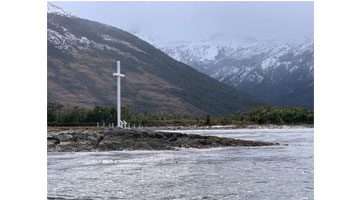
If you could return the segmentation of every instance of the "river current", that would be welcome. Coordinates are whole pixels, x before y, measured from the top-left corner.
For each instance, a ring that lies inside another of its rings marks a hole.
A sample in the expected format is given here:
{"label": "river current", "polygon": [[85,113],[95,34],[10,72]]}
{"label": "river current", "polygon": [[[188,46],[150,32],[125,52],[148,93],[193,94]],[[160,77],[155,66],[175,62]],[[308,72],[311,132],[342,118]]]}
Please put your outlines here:
{"label": "river current", "polygon": [[58,153],[48,153],[47,163],[48,187],[48,199],[229,199],[290,200],[313,199],[314,191],[314,148],[313,143],[314,129],[307,128],[305,129],[253,129],[231,130],[188,130],[180,132],[227,137],[249,140],[257,140],[269,142],[277,142],[288,145],[260,147],[238,147],[203,149],[179,149],[175,151],[137,151]]}

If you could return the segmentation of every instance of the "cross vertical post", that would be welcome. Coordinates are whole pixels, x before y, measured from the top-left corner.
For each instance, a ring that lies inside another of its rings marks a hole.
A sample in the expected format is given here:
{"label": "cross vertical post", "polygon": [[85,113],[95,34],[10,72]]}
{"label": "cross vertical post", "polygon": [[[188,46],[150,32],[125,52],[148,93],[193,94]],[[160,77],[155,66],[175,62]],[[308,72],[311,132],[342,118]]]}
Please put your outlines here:
{"label": "cross vertical post", "polygon": [[117,61],[117,73],[112,73],[114,74],[112,75],[117,77],[117,127],[119,128],[123,128],[123,122],[121,120],[121,88],[120,79],[121,77],[125,77],[125,75],[120,73],[120,61]]}

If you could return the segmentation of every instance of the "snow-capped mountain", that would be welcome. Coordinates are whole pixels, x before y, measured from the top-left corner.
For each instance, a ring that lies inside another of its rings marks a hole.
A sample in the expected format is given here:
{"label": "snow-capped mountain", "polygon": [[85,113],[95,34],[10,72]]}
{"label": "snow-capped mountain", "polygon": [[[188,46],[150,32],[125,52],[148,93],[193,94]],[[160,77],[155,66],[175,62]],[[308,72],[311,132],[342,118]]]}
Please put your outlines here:
{"label": "snow-capped mountain", "polygon": [[[122,99],[123,105],[129,105],[139,112],[189,113],[198,116],[208,114],[219,116],[226,116],[238,111],[247,111],[257,106],[262,106],[266,103],[243,92],[236,90],[209,77],[180,62],[178,62],[150,44],[127,32],[114,27],[74,16],[55,6],[48,4],[47,25],[47,72],[48,102],[59,102],[67,106],[79,106],[88,107],[96,105],[114,106],[116,101],[116,82],[112,74],[116,71],[116,61],[121,59],[121,72],[127,75],[122,81]],[[219,95],[214,97],[214,93]]]}
{"label": "snow-capped mountain", "polygon": [[210,38],[209,40],[190,42],[186,41],[180,41],[160,42],[153,39],[149,39],[143,35],[139,34],[137,35],[163,51],[173,58],[179,61],[189,65],[201,72],[206,74],[224,83],[272,103],[276,105],[285,106],[300,106],[313,107],[313,86],[314,80],[313,37],[305,37],[300,39],[287,41],[269,40],[258,40],[254,38],[239,36],[226,36],[222,35]]}
{"label": "snow-capped mountain", "polygon": [[55,4],[48,3],[47,8],[47,13],[50,14],[54,14],[67,17],[74,18],[75,16],[59,7],[54,5]]}

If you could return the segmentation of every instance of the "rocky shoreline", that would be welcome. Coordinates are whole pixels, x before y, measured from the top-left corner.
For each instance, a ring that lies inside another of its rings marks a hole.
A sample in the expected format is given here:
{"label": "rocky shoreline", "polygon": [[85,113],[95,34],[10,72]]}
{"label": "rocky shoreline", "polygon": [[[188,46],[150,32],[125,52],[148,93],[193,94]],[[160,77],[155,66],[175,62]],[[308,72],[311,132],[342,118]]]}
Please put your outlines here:
{"label": "rocky shoreline", "polygon": [[177,148],[207,148],[220,147],[243,146],[263,146],[280,145],[277,143],[273,143],[257,141],[251,141],[228,138],[222,138],[214,136],[204,136],[192,134],[187,134],[172,132],[163,132],[145,131],[126,129],[109,129],[107,130],[85,130],[81,131],[77,130],[53,131],[48,132],[47,137],[47,148],[48,152],[81,152],[104,151],[138,150],[173,150]]}

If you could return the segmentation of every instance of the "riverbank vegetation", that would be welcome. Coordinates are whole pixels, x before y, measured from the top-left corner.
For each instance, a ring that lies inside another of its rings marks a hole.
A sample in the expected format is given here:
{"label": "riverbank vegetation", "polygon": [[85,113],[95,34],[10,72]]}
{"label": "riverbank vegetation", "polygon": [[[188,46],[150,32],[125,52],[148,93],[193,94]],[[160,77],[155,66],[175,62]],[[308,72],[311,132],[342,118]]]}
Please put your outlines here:
{"label": "riverbank vegetation", "polygon": [[[258,107],[248,112],[235,112],[232,116],[217,117],[206,115],[196,117],[188,114],[158,113],[151,113],[147,112],[139,113],[136,112],[128,106],[124,106],[121,110],[122,119],[133,125],[150,126],[192,126],[196,125],[200,126],[215,125],[227,125],[232,124],[239,125],[262,124],[314,124],[314,111],[303,108],[279,108],[270,106],[262,107]],[[107,125],[112,123],[116,124],[117,112],[116,107],[97,106],[90,108],[84,108],[76,106],[71,108],[65,108],[62,104],[55,102],[49,102],[47,108],[47,122],[48,126],[86,126]]]}

